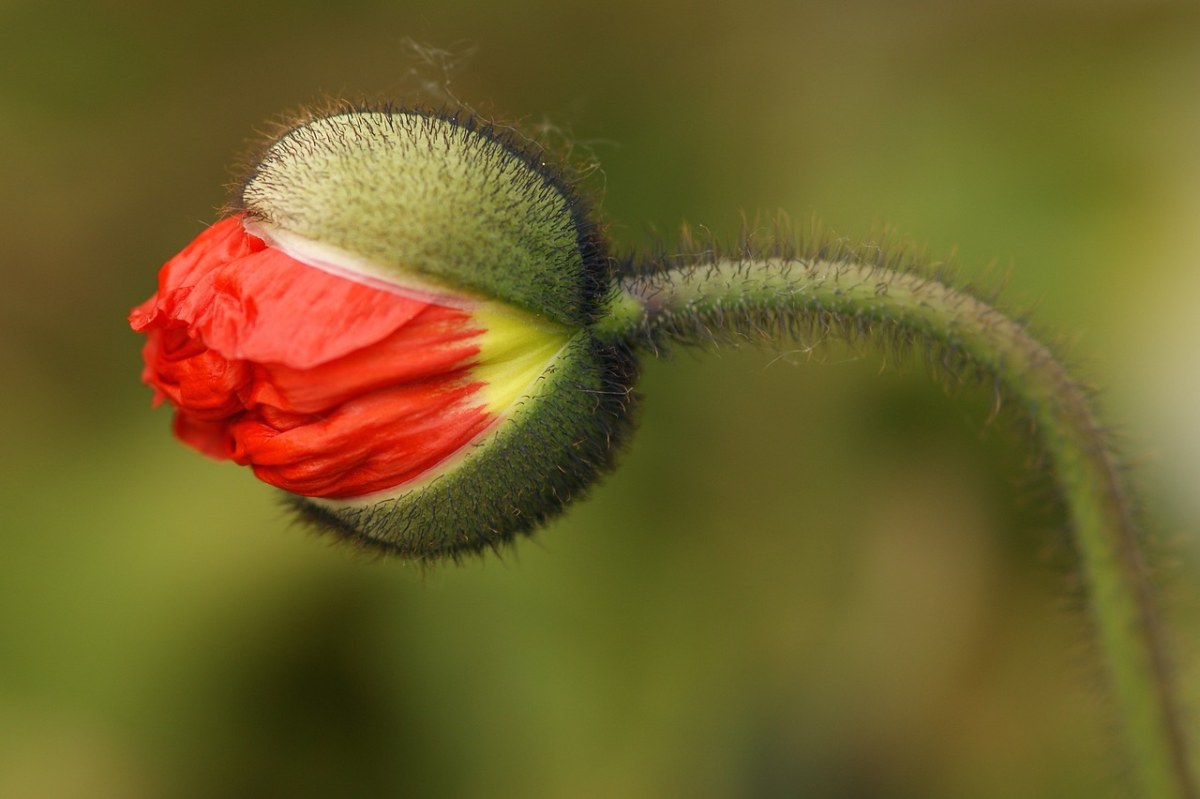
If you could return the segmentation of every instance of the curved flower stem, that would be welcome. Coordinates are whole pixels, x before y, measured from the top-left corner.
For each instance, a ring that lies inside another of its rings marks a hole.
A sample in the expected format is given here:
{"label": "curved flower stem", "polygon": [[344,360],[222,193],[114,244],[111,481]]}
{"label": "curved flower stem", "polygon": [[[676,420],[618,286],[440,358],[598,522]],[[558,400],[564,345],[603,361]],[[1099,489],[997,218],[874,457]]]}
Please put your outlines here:
{"label": "curved flower stem", "polygon": [[901,347],[922,346],[933,366],[952,375],[975,375],[993,384],[997,400],[1013,401],[1029,419],[1055,475],[1067,507],[1098,640],[1127,737],[1131,771],[1139,795],[1159,799],[1197,796],[1182,708],[1174,690],[1163,636],[1130,499],[1106,433],[1098,424],[1086,391],[1072,379],[1060,362],[1021,325],[975,297],[929,277],[867,263],[818,256],[810,260],[800,257],[726,259],[711,257],[696,266],[648,268],[626,279],[609,315],[594,328],[601,338],[657,354],[663,345],[778,341],[789,338],[814,343],[827,338],[876,339]]}

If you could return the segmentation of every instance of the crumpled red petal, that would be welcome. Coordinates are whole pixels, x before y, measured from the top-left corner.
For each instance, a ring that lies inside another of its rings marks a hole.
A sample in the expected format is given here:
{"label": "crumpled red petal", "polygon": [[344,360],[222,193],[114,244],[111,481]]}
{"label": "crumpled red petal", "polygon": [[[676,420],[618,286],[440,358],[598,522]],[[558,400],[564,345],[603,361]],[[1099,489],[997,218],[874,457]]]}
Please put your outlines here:
{"label": "crumpled red petal", "polygon": [[131,327],[146,334],[144,381],[155,389],[155,402],[169,401],[176,409],[175,431],[179,438],[207,455],[251,466],[261,479],[299,495],[335,498],[356,497],[390,488],[417,478],[468,444],[495,420],[474,396],[482,384],[471,379],[470,369],[482,331],[469,313],[343,278],[299,262],[245,232],[240,215],[218,221],[161,269],[157,293],[130,313]]}
{"label": "crumpled red petal", "polygon": [[[160,271],[158,294],[134,310],[129,319],[134,330],[141,330],[162,313],[187,324],[193,335],[228,358],[280,363],[301,369],[323,363],[379,341],[430,304],[367,286],[302,264],[245,232],[240,215],[216,222]],[[297,324],[312,315],[318,307],[322,309],[320,324]]]}

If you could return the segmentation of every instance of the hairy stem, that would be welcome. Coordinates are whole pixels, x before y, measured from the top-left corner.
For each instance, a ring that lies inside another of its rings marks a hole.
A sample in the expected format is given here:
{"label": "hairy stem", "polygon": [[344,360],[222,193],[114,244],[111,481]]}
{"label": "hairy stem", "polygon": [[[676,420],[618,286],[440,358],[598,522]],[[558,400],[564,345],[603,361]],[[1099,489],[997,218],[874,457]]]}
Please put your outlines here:
{"label": "hairy stem", "polygon": [[663,345],[778,341],[792,339],[813,343],[829,338],[875,339],[903,347],[923,347],[935,367],[952,375],[970,374],[992,382],[998,400],[1016,403],[1031,421],[1066,503],[1098,640],[1127,736],[1131,770],[1142,797],[1193,797],[1197,795],[1182,709],[1173,687],[1165,645],[1129,495],[1105,431],[1098,424],[1086,391],[1072,379],[1060,362],[1021,325],[975,297],[926,276],[819,254],[811,259],[796,257],[727,259],[711,257],[696,266],[648,269],[625,280],[611,315],[597,323],[596,332],[603,338],[657,354]]}

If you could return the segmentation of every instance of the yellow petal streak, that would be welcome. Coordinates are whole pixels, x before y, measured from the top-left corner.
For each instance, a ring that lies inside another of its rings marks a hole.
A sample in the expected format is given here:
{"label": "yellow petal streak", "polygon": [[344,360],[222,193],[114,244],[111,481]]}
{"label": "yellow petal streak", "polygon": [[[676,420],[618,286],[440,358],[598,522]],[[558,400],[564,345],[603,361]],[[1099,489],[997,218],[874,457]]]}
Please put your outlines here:
{"label": "yellow petal streak", "polygon": [[489,413],[503,415],[522,397],[534,392],[535,384],[569,341],[572,332],[568,327],[539,318],[512,307],[486,303],[473,310],[474,317],[486,331],[479,339],[481,350],[471,371],[472,378],[485,382],[480,393]]}

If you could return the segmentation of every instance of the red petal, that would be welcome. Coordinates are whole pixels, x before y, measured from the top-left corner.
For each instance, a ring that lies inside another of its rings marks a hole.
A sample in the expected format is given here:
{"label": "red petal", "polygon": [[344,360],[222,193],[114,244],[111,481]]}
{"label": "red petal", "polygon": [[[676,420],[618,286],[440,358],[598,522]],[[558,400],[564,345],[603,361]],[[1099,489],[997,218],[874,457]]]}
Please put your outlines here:
{"label": "red petal", "polygon": [[480,407],[471,407],[463,403],[478,386],[467,384],[455,388],[419,384],[368,393],[342,404],[333,412],[318,418],[281,414],[261,418],[249,413],[229,426],[230,450],[227,457],[252,467],[259,478],[298,494],[336,498],[352,497],[380,491],[414,479],[462,448],[490,425],[492,418]]}
{"label": "red petal", "polygon": [[214,224],[161,269],[158,293],[130,313],[131,327],[146,334],[144,380],[156,389],[156,401],[169,400],[176,408],[176,436],[206,454],[251,466],[261,479],[292,492],[311,496],[354,497],[390,488],[419,477],[480,435],[494,420],[472,396],[482,384],[470,380],[469,365],[478,352],[477,337],[482,332],[469,313],[349,280],[300,263],[245,232],[238,216]]}
{"label": "red petal", "polygon": [[[304,265],[245,232],[239,215],[216,223],[164,266],[160,276],[158,295],[132,312],[129,320],[136,331],[146,328],[160,313],[189,324],[192,334],[227,357],[305,368],[329,361],[381,340],[428,305],[425,301],[384,291]],[[392,301],[382,302],[380,295],[393,297]]]}
{"label": "red petal", "polygon": [[316,412],[333,406],[363,392],[383,387],[444,378],[460,369],[478,353],[477,337],[483,330],[469,324],[470,318],[464,312],[437,306],[427,306],[411,320],[377,343],[332,361],[307,369],[270,365],[261,365],[249,394],[249,401],[288,410]]}
{"label": "red petal", "polygon": [[159,273],[158,292],[131,312],[129,319],[132,328],[136,331],[144,330],[163,315],[169,315],[172,308],[185,298],[193,286],[212,270],[265,247],[262,241],[245,233],[241,216],[232,216],[219,221],[202,232],[186,247],[163,266]]}

